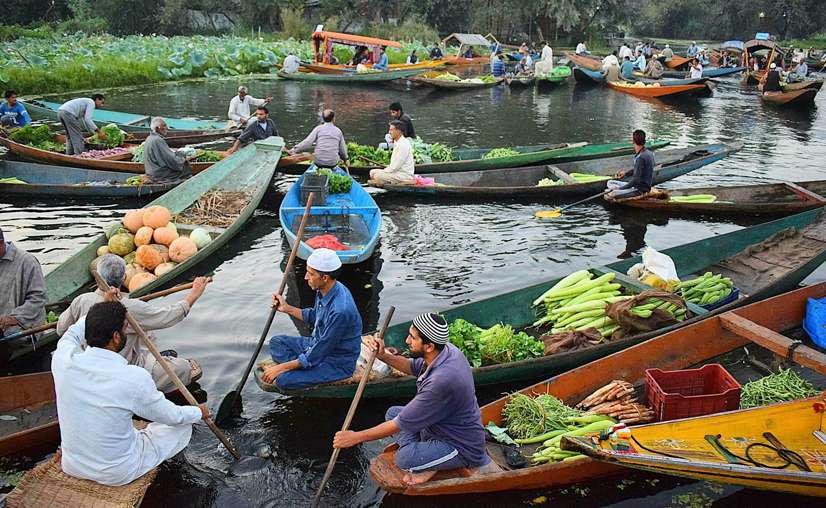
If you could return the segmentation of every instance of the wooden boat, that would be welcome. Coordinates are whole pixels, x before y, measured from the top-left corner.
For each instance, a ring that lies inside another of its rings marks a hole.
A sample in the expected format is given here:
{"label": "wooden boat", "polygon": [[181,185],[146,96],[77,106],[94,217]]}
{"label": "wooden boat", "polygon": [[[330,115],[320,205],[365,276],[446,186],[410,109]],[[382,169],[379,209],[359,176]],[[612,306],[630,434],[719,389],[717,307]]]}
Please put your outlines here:
{"label": "wooden boat", "polygon": [[812,79],[794,83],[788,83],[782,86],[784,92],[797,91],[797,90],[810,89],[819,90],[823,87],[824,80],[817,80]]}
{"label": "wooden boat", "polygon": [[787,92],[765,92],[760,94],[760,98],[764,103],[780,107],[799,107],[804,108],[813,106],[818,90],[809,88]]}
{"label": "wooden boat", "polygon": [[[129,132],[149,132],[152,116],[120,112],[96,108],[93,114],[93,120],[95,124],[101,127],[111,123],[117,124],[122,130]],[[227,121],[216,121],[172,118],[164,117],[169,130],[206,131],[213,130],[226,131]],[[39,100],[21,101],[29,113],[39,117],[43,117],[54,121],[58,121],[58,109],[63,104]]]}
{"label": "wooden boat", "polygon": [[755,85],[760,83],[767,72],[766,67],[755,71],[750,64],[750,59],[758,53],[765,53],[765,61],[768,62],[774,60],[774,55],[780,53],[784,50],[773,41],[767,40],[754,39],[745,43],[743,48],[741,65],[746,68],[743,74],[742,83],[745,85]]}
{"label": "wooden boat", "polygon": [[[193,131],[169,131],[164,138],[170,147],[174,148],[226,139],[230,139],[236,137],[242,133],[242,129],[231,129],[233,130]],[[151,132],[128,132],[124,140],[124,144],[135,145],[143,143],[149,136]],[[65,144],[66,138],[64,134],[55,134],[55,141],[61,143]]]}
{"label": "wooden boat", "polygon": [[603,66],[602,59],[593,56],[585,55],[579,55],[572,52],[563,51],[563,54],[577,67],[588,70],[600,72]]}
{"label": "wooden boat", "polygon": [[0,456],[25,455],[35,455],[52,451],[59,443],[60,439],[55,398],[54,384],[50,371],[30,374],[0,377],[0,413],[15,418],[0,420]]}
{"label": "wooden boat", "polygon": [[[363,262],[371,257],[378,243],[381,224],[381,211],[371,196],[354,179],[350,192],[343,194],[329,194],[325,205],[313,206],[306,226],[304,239],[300,244],[297,254],[301,259],[307,259],[314,249],[307,244],[312,238],[322,235],[333,235],[351,249],[336,251],[343,264],[353,264]],[[296,242],[296,234],[305,208],[300,201],[300,188],[306,174],[300,177],[290,188],[282,201],[279,211],[279,217],[282,229],[291,247]]]}
{"label": "wooden boat", "polygon": [[560,85],[566,82],[572,73],[570,67],[564,66],[557,66],[552,69],[550,73],[543,74],[534,76],[538,85]]}
{"label": "wooden boat", "polygon": [[671,69],[678,69],[688,64],[693,58],[678,56],[679,55],[674,55],[671,60],[664,62],[665,66]]}
{"label": "wooden boat", "polygon": [[[809,181],[811,182],[780,183],[727,187],[687,188],[666,191],[669,196],[683,196],[705,194],[717,196],[717,200],[712,203],[695,203],[671,201],[665,196],[661,199],[651,198],[626,200],[611,203],[621,206],[626,206],[673,214],[755,215],[760,214],[773,215],[799,213],[803,211],[823,206],[826,202],[826,181]],[[659,157],[662,152],[657,152]]]}
{"label": "wooden boat", "polygon": [[[594,194],[605,190],[607,181],[621,169],[633,166],[633,155],[610,158],[611,165],[586,161],[562,165],[565,169],[553,166],[540,166],[455,173],[441,173],[428,175],[437,183],[431,186],[396,184],[380,186],[387,191],[439,199],[448,198],[490,198],[494,197],[517,199],[521,198],[554,197],[560,198]],[[716,144],[669,150],[656,151],[657,166],[654,174],[654,184],[667,181],[717,161],[739,150],[741,146],[731,146]],[[578,183],[569,173],[577,173],[604,176],[604,180],[586,183]],[[556,185],[538,186],[539,181],[546,178],[560,183]]]}
{"label": "wooden boat", "polygon": [[[746,67],[724,67],[722,68],[704,68],[702,75],[705,78],[712,78],[721,77],[738,73],[744,71]],[[662,78],[674,78],[678,79],[686,77],[688,73],[687,71],[664,71]]]}
{"label": "wooden boat", "polygon": [[162,194],[174,188],[178,182],[131,185],[125,182],[131,176],[126,173],[91,170],[82,168],[62,167],[0,159],[0,180],[6,178],[16,178],[27,183],[25,184],[0,183],[0,194],[24,196],[61,196],[65,198],[139,198]]}
{"label": "wooden boat", "polygon": [[[826,296],[826,282],[784,294],[700,321],[657,337],[520,390],[525,395],[550,394],[570,405],[576,404],[601,387],[616,379],[622,379],[639,387],[645,382],[645,369],[680,370],[700,365],[744,347],[755,353],[755,343],[764,345],[776,338],[776,333],[798,326],[804,317],[807,297],[820,298]],[[599,462],[589,458],[545,464],[517,469],[510,468],[504,460],[503,448],[496,443],[487,442],[488,454],[500,471],[477,473],[462,470],[440,472],[432,480],[419,485],[407,486],[402,483],[400,474],[394,463],[395,446],[390,446],[370,463],[370,473],[378,485],[389,492],[415,496],[480,493],[511,490],[559,488],[576,483],[601,480],[611,475],[622,475],[625,470],[612,463]],[[503,397],[481,408],[481,422],[504,426],[501,411],[509,398]],[[741,382],[761,373],[744,367],[733,373]],[[795,361],[805,366],[804,353],[799,347],[794,356]],[[772,346],[768,348],[784,356],[787,347]],[[537,445],[523,447],[529,456]],[[683,434],[670,429],[672,438]],[[634,434],[647,427],[632,427]],[[677,425],[679,422],[661,425]]]}
{"label": "wooden boat", "polygon": [[[40,149],[28,145],[17,143],[8,138],[0,136],[0,144],[19,157],[31,161],[53,165],[74,167],[88,169],[139,174],[144,173],[144,164],[140,162],[134,162],[127,160],[95,159],[88,159]],[[200,163],[196,162],[190,164],[194,175],[214,165],[213,161]]]}
{"label": "wooden boat", "polygon": [[585,67],[576,66],[573,70],[573,75],[577,83],[592,84],[604,84],[605,80],[605,76],[601,71],[589,69]]}
{"label": "wooden boat", "polygon": [[[826,259],[826,217],[820,209],[807,212],[664,250],[674,261],[680,278],[711,271],[731,278],[741,292],[740,299],[710,312],[692,304],[687,305],[696,316],[675,326],[617,340],[584,349],[504,364],[473,368],[475,386],[497,385],[516,382],[525,382],[570,369],[637,344],[652,337],[730,309],[793,289]],[[536,319],[531,303],[560,280],[554,279],[493,297],[452,308],[442,313],[448,321],[463,318],[484,328],[503,322],[517,329],[528,328]],[[391,376],[366,383],[364,397],[407,397],[415,394],[415,378]],[[356,388],[357,380],[349,379],[296,391],[280,391],[294,396],[328,398],[352,398]],[[630,291],[635,292],[650,288],[624,275],[631,266],[642,261],[639,256],[590,270],[595,274],[616,273],[616,280]],[[390,326],[385,337],[386,344],[404,351],[410,321]],[[261,380],[264,363],[255,370],[256,381],[263,390],[277,392],[278,388]]]}
{"label": "wooden boat", "polygon": [[456,55],[445,55],[443,61],[448,65],[455,65],[459,66],[466,65],[481,65],[490,63],[490,56],[478,56],[471,58],[466,58],[462,56],[469,47],[482,47],[490,50],[492,43],[498,43],[498,41],[492,40],[480,34],[458,33],[453,33],[442,39],[442,45],[446,46],[448,41],[455,40],[460,43]]}
{"label": "wooden boat", "polygon": [[534,85],[537,79],[533,76],[514,76],[512,77],[507,77],[505,80],[508,85],[512,87],[526,87]]}
{"label": "wooden boat", "polygon": [[411,83],[412,82],[443,89],[473,89],[493,87],[502,83],[506,79],[500,77],[491,82],[483,82],[453,81],[436,78],[443,73],[435,70],[410,78]]}
{"label": "wooden boat", "polygon": [[442,58],[446,65],[455,66],[461,66],[484,65],[488,64],[490,61],[490,56],[479,56],[471,58],[466,58],[462,56],[458,55],[449,55]]}
{"label": "wooden boat", "polygon": [[633,84],[624,82],[606,82],[611,89],[639,97],[648,98],[660,98],[673,97],[703,93],[707,91],[707,86],[704,84],[688,84],[680,85],[642,86],[638,87]]}
{"label": "wooden boat", "polygon": [[[317,63],[302,63],[300,66],[308,72],[327,74],[344,74],[356,72],[356,67],[348,65],[340,65]],[[439,60],[427,60],[412,64],[389,64],[389,70],[403,70],[412,69],[427,70],[440,67],[446,65],[446,62]],[[367,65],[367,67],[372,69],[372,64]]]}
{"label": "wooden boat", "polygon": [[[511,147],[520,154],[516,155],[484,159],[484,155],[491,151],[491,148],[453,149],[453,161],[416,165],[416,173],[422,175],[437,173],[450,173],[519,167],[547,163],[559,163],[575,161],[608,158],[633,153],[633,146],[629,143],[589,144],[584,143],[564,143],[556,145],[540,145]],[[380,167],[375,165],[367,166],[351,166],[350,170],[352,174],[368,176],[370,170]],[[299,174],[308,168],[305,164],[279,168],[289,173]],[[648,144],[651,148],[665,147],[670,142],[657,140]]]}
{"label": "wooden boat", "polygon": [[286,73],[282,71],[278,73],[278,76],[284,79],[302,81],[349,84],[360,83],[371,83],[391,81],[397,79],[408,78],[422,73],[425,69],[403,69],[401,70],[390,70],[382,72],[357,73],[337,74],[329,74],[306,72]]}

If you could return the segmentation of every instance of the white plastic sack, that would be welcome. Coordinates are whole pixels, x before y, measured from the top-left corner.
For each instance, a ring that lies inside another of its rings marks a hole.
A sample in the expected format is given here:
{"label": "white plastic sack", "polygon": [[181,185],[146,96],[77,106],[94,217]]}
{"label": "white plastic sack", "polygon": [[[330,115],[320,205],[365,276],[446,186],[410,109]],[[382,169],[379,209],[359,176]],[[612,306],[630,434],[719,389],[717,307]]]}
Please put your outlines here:
{"label": "white plastic sack", "polygon": [[[356,369],[356,373],[359,377],[364,370],[371,354],[371,348],[362,341],[360,355],[357,361]],[[391,372],[391,367],[385,363],[377,359],[373,363],[371,379],[380,379],[388,376]]]}
{"label": "white plastic sack", "polygon": [[668,256],[657,251],[650,247],[646,247],[642,255],[643,263],[646,270],[657,275],[664,280],[679,280],[675,265],[672,259]]}

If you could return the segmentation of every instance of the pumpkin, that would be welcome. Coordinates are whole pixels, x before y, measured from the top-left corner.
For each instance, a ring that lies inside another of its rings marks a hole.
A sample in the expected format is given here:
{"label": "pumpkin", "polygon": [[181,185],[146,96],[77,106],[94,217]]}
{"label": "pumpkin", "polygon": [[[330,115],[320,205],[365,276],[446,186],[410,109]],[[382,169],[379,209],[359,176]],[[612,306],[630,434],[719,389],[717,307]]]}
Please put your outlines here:
{"label": "pumpkin", "polygon": [[124,260],[127,265],[135,262],[136,253],[134,251],[123,257]]}
{"label": "pumpkin", "polygon": [[123,225],[132,233],[136,233],[144,224],[143,219],[144,221],[145,209],[139,209],[137,210],[133,210],[129,212],[124,216],[123,221]]}
{"label": "pumpkin", "polygon": [[172,222],[168,222],[165,227],[169,228],[177,234],[178,233],[177,226]]}
{"label": "pumpkin", "polygon": [[154,273],[157,277],[161,277],[165,274],[172,270],[177,264],[173,262],[166,262],[159,265],[155,268]]}
{"label": "pumpkin", "polygon": [[209,233],[205,229],[201,228],[196,228],[191,232],[189,236],[193,241],[196,245],[199,250],[203,248],[210,243],[212,239]]}
{"label": "pumpkin", "polygon": [[96,271],[97,265],[100,260],[103,256],[98,256],[91,262],[89,267],[90,271],[90,273]]}
{"label": "pumpkin", "polygon": [[170,260],[169,255],[169,250],[166,246],[157,244],[150,244],[149,246],[157,250],[160,255],[162,259],[162,263],[168,262]]}
{"label": "pumpkin", "polygon": [[143,245],[137,248],[135,261],[149,271],[153,271],[157,266],[163,262],[160,253],[152,247],[148,245]]}
{"label": "pumpkin", "polygon": [[144,273],[147,271],[142,267],[135,263],[127,264],[125,275],[125,286],[128,288],[132,279],[136,274],[140,273]]}
{"label": "pumpkin", "polygon": [[142,246],[150,244],[152,242],[154,230],[147,226],[142,226],[135,235],[135,242],[136,246]]}
{"label": "pumpkin", "polygon": [[156,243],[168,246],[176,239],[179,237],[177,231],[172,230],[167,227],[161,227],[154,230],[153,238]]}
{"label": "pumpkin", "polygon": [[130,293],[135,291],[149,283],[157,280],[157,276],[152,273],[146,272],[141,272],[135,274],[131,279],[128,288]]}
{"label": "pumpkin", "polygon": [[110,252],[109,251],[108,245],[106,245],[98,248],[96,253],[98,257],[102,256]]}
{"label": "pumpkin", "polygon": [[124,228],[121,223],[115,223],[106,228],[106,236],[108,240],[113,236],[120,233],[129,233],[128,229]]}
{"label": "pumpkin", "polygon": [[134,235],[127,233],[119,233],[110,238],[108,243],[109,251],[112,253],[123,257],[135,250]]}
{"label": "pumpkin", "polygon": [[169,255],[171,260],[179,263],[184,261],[189,258],[197,252],[197,246],[189,237],[180,237],[175,240],[172,243],[169,247]]}
{"label": "pumpkin", "polygon": [[163,227],[170,221],[170,213],[168,209],[161,206],[155,205],[146,208],[143,217],[143,225],[155,229]]}

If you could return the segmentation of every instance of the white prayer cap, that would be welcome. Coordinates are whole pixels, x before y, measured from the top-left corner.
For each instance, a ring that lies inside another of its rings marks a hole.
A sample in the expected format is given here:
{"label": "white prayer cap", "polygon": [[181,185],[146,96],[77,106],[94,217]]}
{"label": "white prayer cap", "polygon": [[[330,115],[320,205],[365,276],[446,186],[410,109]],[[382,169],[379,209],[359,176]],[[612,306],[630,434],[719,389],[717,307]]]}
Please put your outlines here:
{"label": "white prayer cap", "polygon": [[665,48],[670,48],[670,45],[669,44],[665,44]]}
{"label": "white prayer cap", "polygon": [[776,63],[771,63],[770,66],[771,69],[775,69],[776,67]]}
{"label": "white prayer cap", "polygon": [[320,248],[314,250],[307,260],[307,265],[312,268],[318,271],[327,273],[337,271],[342,265],[341,261],[333,249]]}
{"label": "white prayer cap", "polygon": [[242,85],[238,87],[238,91],[239,93],[242,92],[247,93],[247,87]]}

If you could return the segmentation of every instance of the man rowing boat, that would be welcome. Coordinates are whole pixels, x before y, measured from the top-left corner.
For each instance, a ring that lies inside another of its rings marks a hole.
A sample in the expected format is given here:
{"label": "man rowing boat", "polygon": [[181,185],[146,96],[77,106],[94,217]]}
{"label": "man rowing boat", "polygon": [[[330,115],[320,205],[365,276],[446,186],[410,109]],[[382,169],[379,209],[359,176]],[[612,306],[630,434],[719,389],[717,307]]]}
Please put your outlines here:
{"label": "man rowing boat", "polygon": [[332,169],[338,166],[339,161],[343,161],[345,167],[349,169],[349,156],[345,139],[342,131],[334,124],[335,112],[329,108],[322,112],[323,123],[315,127],[308,136],[287,153],[293,155],[313,148],[313,160],[316,167]]}
{"label": "man rowing boat", "polygon": [[[646,132],[638,129],[633,132],[632,139],[635,153],[633,170],[627,172],[623,171],[618,172],[616,176],[619,180],[609,180],[607,186],[612,192],[607,195],[605,199],[619,200],[639,196],[649,192],[653,184],[655,161],[653,153],[645,147],[646,139]],[[627,182],[620,180],[630,176],[631,180]]]}
{"label": "man rowing boat", "polygon": [[231,99],[228,111],[228,117],[232,127],[244,127],[251,118],[251,108],[266,105],[272,100],[271,96],[261,99],[255,98],[248,94],[248,90],[246,86],[239,86],[237,95]]}
{"label": "man rowing boat", "polygon": [[428,481],[440,470],[483,467],[490,462],[485,447],[485,432],[482,426],[470,365],[461,351],[450,343],[447,323],[442,316],[430,313],[417,316],[414,320],[406,340],[412,358],[406,358],[386,349],[382,340],[375,337],[373,347],[377,349],[377,359],[406,374],[417,376],[417,394],[407,405],[390,407],[386,413],[384,423],[362,431],[341,431],[336,433],[333,444],[335,448],[348,448],[358,444],[395,435],[399,447],[395,456],[396,465],[407,472],[403,480],[408,484],[418,484]]}

